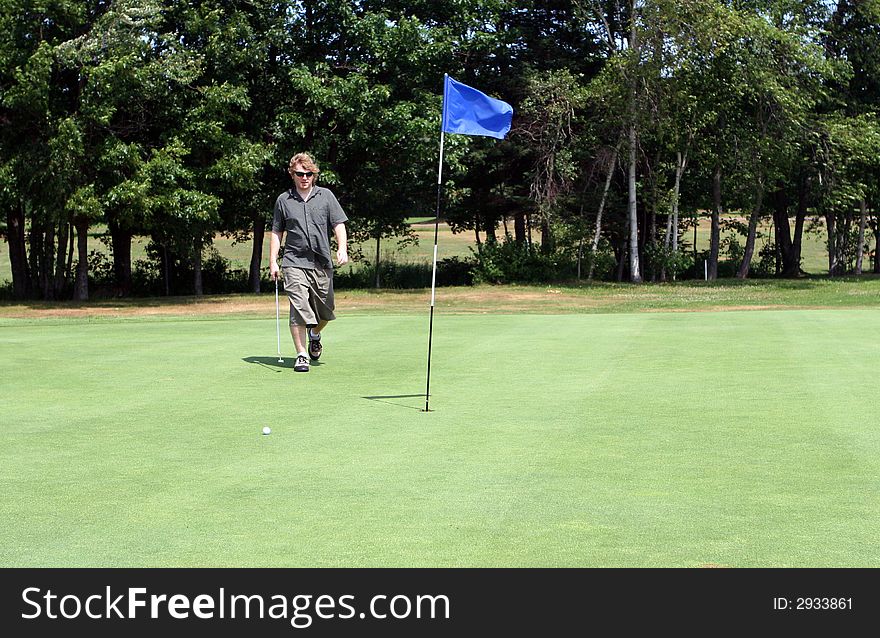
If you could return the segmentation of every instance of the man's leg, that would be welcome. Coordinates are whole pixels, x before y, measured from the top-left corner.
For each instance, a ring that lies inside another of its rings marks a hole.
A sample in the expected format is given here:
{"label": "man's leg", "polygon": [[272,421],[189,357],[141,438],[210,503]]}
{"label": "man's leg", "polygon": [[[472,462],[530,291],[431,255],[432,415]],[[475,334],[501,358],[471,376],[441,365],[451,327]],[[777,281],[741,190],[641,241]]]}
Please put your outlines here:
{"label": "man's leg", "polygon": [[305,344],[307,343],[306,338],[306,326],[300,325],[295,325],[291,324],[290,329],[295,345],[297,351],[297,355],[294,367],[295,372],[309,372],[309,358],[306,354]]}
{"label": "man's leg", "polygon": [[323,349],[321,342],[321,337],[320,333],[327,324],[328,320],[319,320],[319,323],[313,327],[309,329],[308,339],[309,345],[308,353],[312,360],[317,361],[321,356]]}
{"label": "man's leg", "polygon": [[321,356],[323,349],[321,341],[321,332],[326,326],[329,321],[335,318],[333,311],[335,307],[333,289],[332,270],[324,270],[316,269],[308,273],[310,280],[310,294],[309,299],[311,308],[314,310],[315,322],[310,324],[308,335],[308,354],[313,361],[317,361]]}
{"label": "man's leg", "polygon": [[297,354],[300,354],[306,352],[306,345],[307,341],[306,334],[306,327],[304,326],[290,324],[290,331],[296,348]]}
{"label": "man's leg", "polygon": [[297,354],[294,370],[298,372],[305,372],[309,371],[308,341],[306,332],[308,324],[318,321],[309,303],[309,290],[308,273],[301,268],[282,268],[285,284],[285,289],[288,293],[290,305],[290,332],[296,348]]}

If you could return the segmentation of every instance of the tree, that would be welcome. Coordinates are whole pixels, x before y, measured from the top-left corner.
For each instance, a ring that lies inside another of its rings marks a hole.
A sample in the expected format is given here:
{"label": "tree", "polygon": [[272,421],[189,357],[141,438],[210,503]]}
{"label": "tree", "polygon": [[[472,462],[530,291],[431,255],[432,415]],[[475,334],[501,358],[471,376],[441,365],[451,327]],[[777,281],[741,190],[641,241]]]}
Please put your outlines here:
{"label": "tree", "polygon": [[530,75],[527,91],[528,96],[523,102],[515,135],[524,138],[535,160],[530,185],[530,193],[541,216],[542,249],[546,254],[555,250],[551,224],[554,210],[558,207],[560,198],[567,193],[574,181],[576,172],[573,160],[573,143],[576,133],[573,127],[574,114],[583,107],[585,94],[576,77],[566,70]]}
{"label": "tree", "polygon": [[139,171],[168,121],[162,117],[161,105],[167,102],[175,86],[180,86],[193,77],[191,60],[186,56],[163,56],[160,49],[162,14],[160,3],[122,1],[109,5],[99,4],[86,17],[79,35],[57,45],[57,66],[73,86],[55,148],[59,155],[56,174],[70,192],[67,209],[78,235],[78,263],[75,298],[88,299],[88,273],[89,257],[86,240],[89,228],[94,222],[105,221],[111,236],[117,294],[128,294],[131,289],[131,238],[137,232],[143,232],[150,222],[150,190]]}
{"label": "tree", "polygon": [[[852,241],[849,237],[854,204],[858,206],[858,232],[855,239],[854,272],[861,274],[866,229],[868,224],[868,202],[873,200],[876,213],[877,194],[880,190],[880,165],[876,143],[880,102],[880,62],[876,53],[880,48],[880,3],[875,0],[860,2],[840,0],[827,20],[824,42],[829,57],[846,62],[852,73],[839,75],[828,82],[832,91],[828,101],[833,110],[826,119],[825,135],[821,137],[824,143],[818,156],[822,161],[823,172],[832,172],[836,179],[832,184],[823,183],[821,193],[828,226],[829,242],[829,270],[832,275],[841,273],[847,260],[846,247]],[[875,256],[875,272],[880,272]],[[835,117],[842,112],[846,118]],[[878,232],[875,218],[875,237]]]}
{"label": "tree", "polygon": [[63,109],[62,92],[57,90],[59,86],[69,87],[59,75],[54,60],[56,45],[77,33],[82,22],[81,7],[76,2],[59,2],[43,7],[27,2],[7,2],[0,14],[0,172],[3,176],[0,201],[6,208],[5,215],[14,297],[23,298],[38,294],[48,297],[55,293],[51,274],[55,267],[55,236],[64,202],[56,179],[48,181],[50,158],[50,143],[57,126],[57,113]]}
{"label": "tree", "polygon": [[[310,150],[322,166],[322,182],[333,186],[349,218],[350,236],[354,242],[373,240],[379,245],[382,239],[410,234],[406,218],[432,207],[438,146],[441,73],[433,74],[431,70],[440,68],[433,40],[435,30],[425,25],[418,17],[382,11],[380,3],[359,4],[328,2],[310,5],[305,12],[293,15],[292,36],[305,44],[304,55],[293,61],[290,71],[291,89],[289,99],[278,113],[279,134],[289,144],[284,151],[288,158],[294,150]],[[452,143],[450,157],[455,158],[457,145]]]}

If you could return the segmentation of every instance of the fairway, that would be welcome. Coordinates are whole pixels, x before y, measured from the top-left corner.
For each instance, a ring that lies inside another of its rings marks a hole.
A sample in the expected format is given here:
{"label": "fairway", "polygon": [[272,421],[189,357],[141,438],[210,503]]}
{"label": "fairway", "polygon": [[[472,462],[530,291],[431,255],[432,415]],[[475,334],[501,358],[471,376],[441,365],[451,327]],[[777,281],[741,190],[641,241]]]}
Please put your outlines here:
{"label": "fairway", "polygon": [[880,527],[880,441],[876,413],[879,308],[846,309],[557,315],[435,315],[430,413],[424,407],[428,314],[341,316],[326,332],[324,357],[308,374],[295,374],[289,336],[283,335],[285,364],[277,364],[274,315],[265,319],[221,318],[210,320],[165,318],[12,320],[0,325],[0,400],[4,406],[0,442],[0,567],[290,567],[528,567],[700,567],[880,567],[877,532]]}

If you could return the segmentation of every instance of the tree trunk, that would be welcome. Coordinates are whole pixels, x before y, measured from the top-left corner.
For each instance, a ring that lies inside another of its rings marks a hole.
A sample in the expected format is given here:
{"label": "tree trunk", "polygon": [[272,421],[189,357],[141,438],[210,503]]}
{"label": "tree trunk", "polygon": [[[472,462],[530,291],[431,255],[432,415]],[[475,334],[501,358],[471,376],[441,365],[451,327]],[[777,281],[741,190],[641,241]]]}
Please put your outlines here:
{"label": "tree trunk", "polygon": [[487,243],[497,243],[496,228],[496,219],[490,215],[486,215],[484,222],[484,230]]}
{"label": "tree trunk", "polygon": [[621,240],[619,248],[619,257],[617,262],[616,277],[616,282],[623,282],[625,267],[627,256],[627,251],[628,239],[625,235]]}
{"label": "tree trunk", "polygon": [[834,276],[837,274],[838,264],[836,236],[836,217],[834,212],[827,212],[825,216],[826,218],[826,227],[828,239],[827,243],[828,247],[828,264],[829,276]]}
{"label": "tree trunk", "polygon": [[860,204],[860,218],[855,270],[855,275],[861,275],[862,271],[865,236],[865,232],[867,220],[867,204],[865,198],[862,198]]}
{"label": "tree trunk", "polygon": [[42,257],[42,231],[36,220],[32,220],[27,237],[28,251],[27,249],[28,265],[28,270],[30,277],[30,281],[29,286],[35,298],[41,298],[40,267]]}
{"label": "tree trunk", "polygon": [[581,237],[578,244],[577,256],[576,267],[577,265],[576,276],[578,281],[582,280],[581,279],[582,269],[582,259],[583,251],[584,239],[585,238]]}
{"label": "tree trunk", "polygon": [[664,239],[663,243],[664,249],[664,257],[660,273],[660,281],[665,283],[667,280],[667,273],[666,269],[667,261],[666,257],[670,252],[670,237],[672,233],[672,223],[673,215],[669,212],[666,217],[666,228],[664,234]]}
{"label": "tree trunk", "polygon": [[757,188],[755,198],[755,206],[750,216],[749,221],[748,233],[742,262],[737,272],[736,277],[740,279],[744,279],[748,277],[750,266],[754,251],[758,222],[762,212],[763,195],[764,189],[760,179]]}
{"label": "tree trunk", "polygon": [[167,245],[162,245],[162,266],[164,289],[165,296],[170,296],[170,258]]}
{"label": "tree trunk", "polygon": [[130,296],[132,289],[131,245],[133,234],[129,229],[122,228],[114,218],[108,222],[108,228],[110,232],[113,250],[114,284],[116,296]]}
{"label": "tree trunk", "polygon": [[261,259],[264,242],[266,225],[263,217],[258,217],[254,219],[253,230],[252,252],[249,269],[249,282],[250,290],[255,293],[259,293],[261,289]]}
{"label": "tree trunk", "polygon": [[775,232],[775,244],[777,251],[777,274],[786,277],[797,277],[800,273],[800,260],[801,240],[803,229],[803,223],[806,213],[806,204],[805,195],[802,189],[799,195],[798,211],[796,216],[795,237],[792,241],[788,207],[788,196],[784,188],[780,188],[774,195],[774,209],[773,216]]}
{"label": "tree trunk", "polygon": [[542,215],[541,232],[541,252],[545,254],[552,254],[554,247],[553,237],[549,217],[545,215]]}
{"label": "tree trunk", "polygon": [[36,223],[32,223],[28,239],[30,247],[29,254],[29,272],[31,276],[31,289],[42,299],[51,299],[53,267],[54,231],[45,226]]}
{"label": "tree trunk", "polygon": [[832,276],[837,276],[845,274],[846,270],[845,253],[845,249],[850,230],[851,220],[848,214],[839,219],[835,213],[831,212],[826,213],[826,223],[828,228],[829,242],[829,274]]}
{"label": "tree trunk", "polygon": [[721,179],[721,168],[719,164],[715,169],[713,177],[713,208],[711,216],[711,236],[710,249],[707,278],[713,281],[717,279],[718,273],[718,265],[720,242],[720,219],[722,212]]}
{"label": "tree trunk", "polygon": [[381,235],[377,235],[376,242],[375,272],[375,288],[378,289],[381,287],[380,270],[380,239]]}
{"label": "tree trunk", "polygon": [[9,256],[13,288],[13,298],[18,299],[23,299],[28,297],[31,291],[30,276],[27,259],[25,231],[25,216],[23,207],[20,202],[7,210],[7,240],[9,247]]}
{"label": "tree trunk", "polygon": [[[672,214],[668,216],[665,243],[666,250],[671,250],[671,254],[677,256],[679,248],[678,229],[679,231],[679,213],[681,182],[683,174],[687,164],[687,150],[683,151],[677,151],[676,156],[676,171],[671,204]],[[666,268],[664,264],[661,280],[666,281]],[[674,282],[677,276],[677,272],[673,271],[672,276]]]}
{"label": "tree trunk", "polygon": [[70,223],[61,221],[59,231],[57,249],[55,259],[55,270],[53,288],[53,298],[58,299],[63,298],[66,287],[66,265],[67,245],[70,238]]}
{"label": "tree trunk", "polygon": [[517,212],[514,216],[514,238],[517,244],[522,245],[527,244],[526,231],[526,215],[522,212]]}
{"label": "tree trunk", "polygon": [[88,301],[89,295],[88,274],[89,270],[88,257],[88,232],[89,224],[87,220],[77,220],[75,224],[77,235],[77,255],[78,259],[76,273],[74,295],[74,299],[78,301]]}
{"label": "tree trunk", "polygon": [[875,219],[874,232],[875,238],[874,261],[874,265],[873,272],[876,274],[880,274],[880,214],[877,213],[875,208],[875,213],[874,215]]}
{"label": "tree trunk", "polygon": [[[645,249],[657,245],[657,203],[658,199],[656,179],[651,179],[651,186],[650,209],[644,212],[646,217],[645,224],[647,228],[646,236],[643,240],[642,255]],[[651,269],[650,278],[652,282],[658,281],[659,273],[656,263],[650,265]],[[659,165],[659,159],[657,159],[655,165]]]}
{"label": "tree trunk", "polygon": [[532,235],[531,214],[525,214],[526,230],[526,242],[530,250],[533,250]]}
{"label": "tree trunk", "polygon": [[54,290],[55,241],[55,229],[54,222],[50,222],[45,234],[44,241],[43,261],[41,265],[42,276],[41,277],[43,288],[43,298],[53,300],[55,299]]}
{"label": "tree trunk", "polygon": [[202,258],[203,246],[201,240],[196,240],[194,244],[193,265],[194,271],[193,275],[194,291],[195,296],[200,297],[204,294],[203,288],[202,265]]}
{"label": "tree trunk", "polygon": [[629,239],[630,280],[635,283],[640,283],[642,279],[640,271],[639,256],[637,203],[636,178],[636,149],[637,137],[634,123],[629,130],[629,143],[630,141],[628,176],[628,203]]}
{"label": "tree trunk", "polygon": [[[633,78],[630,88],[629,120],[629,156],[628,179],[628,212],[629,224],[630,280],[635,283],[640,283],[642,280],[639,261],[639,241],[637,207],[636,176],[637,139],[636,120],[637,111],[635,78]],[[632,0],[631,4],[630,25],[630,36],[629,40],[630,48],[638,56],[638,44],[636,23],[636,1]]]}
{"label": "tree trunk", "polygon": [[799,180],[798,187],[798,205],[796,214],[794,235],[791,242],[791,252],[787,255],[783,254],[783,262],[782,275],[786,277],[800,277],[801,271],[802,242],[804,226],[807,214],[807,210],[809,193],[809,181],[805,173],[802,173]]}
{"label": "tree trunk", "polygon": [[602,195],[597,214],[595,231],[591,247],[590,261],[587,279],[592,281],[594,270],[595,258],[599,243],[601,234],[603,214],[610,186],[616,165],[620,146],[619,142],[608,164],[608,169]]}
{"label": "tree trunk", "polygon": [[843,219],[838,221],[838,230],[837,234],[838,246],[838,274],[842,276],[846,274],[850,265],[849,259],[853,256],[849,253],[848,246],[852,223],[853,220],[851,214],[843,215]]}
{"label": "tree trunk", "polygon": [[672,247],[673,253],[677,253],[679,249],[678,236],[680,196],[681,182],[684,170],[686,169],[688,152],[686,151],[677,153],[677,163],[672,205],[673,215],[673,224]]}
{"label": "tree trunk", "polygon": [[69,233],[68,250],[65,271],[65,281],[70,282],[71,278],[74,252],[74,224],[69,223]]}
{"label": "tree trunk", "polygon": [[667,225],[664,240],[664,245],[667,249],[671,249],[676,253],[678,249],[678,227],[679,205],[681,182],[682,175],[687,162],[686,155],[677,150],[676,156],[677,156],[675,176],[671,205],[671,214],[667,216]]}

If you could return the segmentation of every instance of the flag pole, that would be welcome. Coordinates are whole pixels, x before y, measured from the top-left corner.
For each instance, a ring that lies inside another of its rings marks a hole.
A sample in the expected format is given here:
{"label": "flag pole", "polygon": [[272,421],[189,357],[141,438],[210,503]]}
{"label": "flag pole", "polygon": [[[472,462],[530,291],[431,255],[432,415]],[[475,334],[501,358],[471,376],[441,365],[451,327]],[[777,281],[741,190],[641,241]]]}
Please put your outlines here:
{"label": "flag pole", "polygon": [[427,362],[427,373],[425,399],[425,412],[429,412],[430,382],[433,318],[434,314],[437,264],[439,221],[441,207],[442,185],[442,174],[444,147],[444,131],[441,129],[440,148],[440,157],[438,170],[437,193],[435,212],[435,226],[433,252],[433,257],[430,310],[428,351]]}
{"label": "flag pole", "polygon": [[448,74],[444,74],[444,84],[441,123],[440,156],[438,171],[432,275],[426,386],[425,397],[425,412],[429,412],[431,356],[436,287],[438,238],[442,193],[442,175],[444,152],[444,132],[494,137],[502,140],[511,127],[513,108],[505,102],[490,97],[474,88],[454,81]]}

